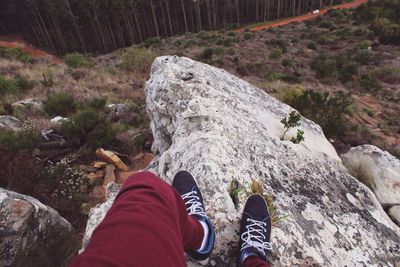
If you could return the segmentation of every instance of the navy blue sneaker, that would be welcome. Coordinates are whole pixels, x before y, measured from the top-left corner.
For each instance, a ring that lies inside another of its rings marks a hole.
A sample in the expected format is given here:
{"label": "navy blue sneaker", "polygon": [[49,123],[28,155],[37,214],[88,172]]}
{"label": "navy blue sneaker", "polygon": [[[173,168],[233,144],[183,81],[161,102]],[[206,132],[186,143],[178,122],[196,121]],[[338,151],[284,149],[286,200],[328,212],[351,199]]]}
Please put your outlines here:
{"label": "navy blue sneaker", "polygon": [[238,259],[237,265],[241,267],[247,257],[254,256],[261,258],[263,261],[267,262],[267,251],[271,249],[270,237],[271,233],[271,220],[269,216],[267,204],[262,196],[258,194],[253,194],[248,199],[245,205],[242,217],[240,233],[240,238],[239,247],[240,251]]}
{"label": "navy blue sneaker", "polygon": [[201,222],[204,222],[208,227],[208,234],[206,238],[206,243],[203,249],[194,251],[188,252],[188,256],[194,260],[199,261],[203,261],[207,259],[210,255],[214,248],[215,236],[214,228],[212,224],[208,218],[205,212],[202,195],[193,177],[189,172],[185,171],[179,171],[175,176],[173,180],[172,185],[175,189],[181,196],[185,203],[187,208],[188,214],[196,219]]}

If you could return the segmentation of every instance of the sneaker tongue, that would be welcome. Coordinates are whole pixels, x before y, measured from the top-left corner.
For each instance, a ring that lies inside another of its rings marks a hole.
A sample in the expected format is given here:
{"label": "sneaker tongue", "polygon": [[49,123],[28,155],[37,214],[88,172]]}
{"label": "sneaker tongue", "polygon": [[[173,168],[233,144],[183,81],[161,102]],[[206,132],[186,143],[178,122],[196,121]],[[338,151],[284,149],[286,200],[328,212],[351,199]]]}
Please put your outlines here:
{"label": "sneaker tongue", "polygon": [[249,257],[254,256],[256,256],[260,258],[264,261],[266,262],[267,260],[266,255],[262,253],[257,249],[253,247],[246,248],[248,249],[243,250],[241,260],[243,264],[244,262],[244,260]]}

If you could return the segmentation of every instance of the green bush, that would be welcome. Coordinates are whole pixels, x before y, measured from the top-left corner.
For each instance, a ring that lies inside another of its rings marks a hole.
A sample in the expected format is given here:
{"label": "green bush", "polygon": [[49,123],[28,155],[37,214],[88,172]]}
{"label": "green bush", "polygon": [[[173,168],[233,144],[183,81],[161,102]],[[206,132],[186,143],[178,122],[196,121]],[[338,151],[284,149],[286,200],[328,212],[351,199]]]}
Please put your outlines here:
{"label": "green bush", "polygon": [[185,41],[184,46],[186,48],[192,47],[196,45],[197,45],[197,44],[196,40],[192,39],[189,39]]}
{"label": "green bush", "polygon": [[35,84],[34,81],[26,79],[26,78],[20,75],[17,75],[15,78],[15,82],[18,88],[19,88],[24,91],[29,90],[33,88]]}
{"label": "green bush", "polygon": [[249,40],[249,39],[253,38],[254,34],[254,33],[250,31],[246,31],[243,35],[243,37],[245,40]]}
{"label": "green bush", "polygon": [[351,95],[340,92],[333,96],[326,92],[318,92],[311,90],[307,90],[302,93],[291,98],[288,98],[286,103],[299,111],[303,116],[308,118],[319,124],[327,137],[334,137],[343,133],[346,129],[345,115],[350,113],[349,109],[352,102]]}
{"label": "green bush", "polygon": [[317,50],[317,43],[313,41],[310,41],[309,43],[308,41],[307,48],[314,50]]}
{"label": "green bush", "polygon": [[286,58],[282,60],[282,64],[284,67],[288,67],[287,68],[292,66],[293,64],[292,60],[287,58]]}
{"label": "green bush", "polygon": [[287,51],[287,43],[282,39],[275,39],[275,38],[271,40],[267,40],[265,43],[270,46],[274,47],[279,48],[281,49],[282,53],[286,53]]}
{"label": "green bush", "polygon": [[24,150],[32,151],[37,145],[40,140],[40,135],[35,129],[31,128],[27,128],[17,132],[11,131],[0,131],[0,144],[8,149],[13,152]]}
{"label": "green bush", "polygon": [[122,61],[122,68],[128,71],[133,71],[143,73],[143,72],[147,72],[157,56],[156,52],[150,49],[144,48],[139,48],[127,48],[125,52],[121,55]]}
{"label": "green bush", "polygon": [[211,60],[213,56],[214,53],[213,48],[207,47],[208,48],[204,48],[197,56],[198,59],[203,60]]}
{"label": "green bush", "polygon": [[335,81],[339,76],[337,69],[336,63],[335,59],[331,56],[325,53],[322,53],[313,58],[313,59],[310,64],[312,69],[316,72],[317,78],[329,83]]}
{"label": "green bush", "polygon": [[274,48],[269,55],[269,58],[272,59],[279,59],[282,55],[282,50],[279,48]]}
{"label": "green bush", "polygon": [[16,59],[25,63],[31,63],[31,64],[35,62],[34,58],[30,55],[24,52],[19,48],[10,48],[0,47],[0,58],[12,59]]}
{"label": "green bush", "polygon": [[70,53],[65,55],[64,57],[64,61],[67,66],[71,68],[89,67],[93,65],[90,58],[87,56],[77,52],[73,52],[75,53]]}
{"label": "green bush", "polygon": [[50,95],[46,103],[45,104],[45,110],[49,115],[56,116],[66,116],[71,113],[75,112],[76,106],[76,104],[73,97],[70,95],[66,93],[60,92],[62,93],[56,93],[52,95]]}
{"label": "green bush", "polygon": [[374,91],[382,89],[382,87],[378,80],[377,79],[372,73],[367,73],[369,74],[362,74],[360,78],[360,84],[362,88],[368,91]]}
{"label": "green bush", "polygon": [[88,106],[94,108],[92,109],[100,110],[104,109],[107,102],[107,97],[94,97],[94,98],[90,100],[87,104]]}
{"label": "green bush", "polygon": [[400,68],[397,68],[393,66],[385,66],[375,71],[375,74],[377,78],[386,83],[392,84],[396,84],[400,83]]}
{"label": "green bush", "polygon": [[152,46],[156,46],[160,44],[161,44],[161,38],[159,37],[153,37],[146,39],[143,43],[143,45],[147,48],[151,47]]}
{"label": "green bush", "polygon": [[8,79],[3,76],[0,75],[0,95],[10,94],[14,94],[19,92],[19,88],[15,80]]}
{"label": "green bush", "polygon": [[236,53],[235,49],[233,48],[227,48],[226,50],[226,54],[231,55],[235,55]]}

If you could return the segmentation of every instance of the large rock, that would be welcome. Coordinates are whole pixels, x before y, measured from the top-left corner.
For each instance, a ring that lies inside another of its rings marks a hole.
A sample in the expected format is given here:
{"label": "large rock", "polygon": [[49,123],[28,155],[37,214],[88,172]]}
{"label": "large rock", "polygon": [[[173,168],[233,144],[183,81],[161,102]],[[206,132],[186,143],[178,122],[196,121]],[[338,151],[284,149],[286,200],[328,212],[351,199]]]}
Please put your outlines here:
{"label": "large rock", "polygon": [[64,219],[53,209],[44,205],[36,199],[0,188],[0,266],[28,267],[35,266],[45,267],[64,266],[76,247],[73,238],[73,229],[69,222]]}
{"label": "large rock", "polygon": [[[326,139],[318,125],[303,118],[301,128],[305,133],[305,141],[299,144],[279,140],[284,129],[279,120],[293,110],[262,91],[222,70],[184,58],[168,56],[157,58],[152,67],[150,80],[146,83],[146,100],[154,137],[153,149],[157,156],[148,168],[170,183],[176,171],[185,169],[191,172],[196,178],[204,196],[206,209],[215,225],[217,235],[216,246],[208,265],[233,267],[237,249],[239,225],[244,199],[237,210],[229,194],[229,187],[232,180],[237,180],[244,185],[248,185],[252,179],[257,179],[263,183],[268,194],[272,196],[279,212],[288,217],[273,228],[271,260],[274,266],[395,266],[400,260],[400,239],[399,230],[382,209],[371,191],[348,173],[331,145]],[[88,225],[85,241],[89,238],[91,232],[101,220],[112,203],[112,197],[106,204],[93,210]],[[289,137],[296,132],[290,131]]]}
{"label": "large rock", "polygon": [[21,121],[16,118],[12,116],[6,115],[1,115],[0,118],[0,131],[2,130],[6,130],[17,131],[21,130],[23,125]]}
{"label": "large rock", "polygon": [[44,111],[44,105],[42,101],[40,99],[36,98],[26,98],[28,99],[21,100],[12,104],[13,107],[19,109],[23,110],[40,111]]}
{"label": "large rock", "polygon": [[400,205],[400,160],[389,153],[371,145],[362,145],[353,148],[348,152],[341,156],[344,164],[350,169],[359,174],[359,178],[369,184],[380,203],[385,206]]}

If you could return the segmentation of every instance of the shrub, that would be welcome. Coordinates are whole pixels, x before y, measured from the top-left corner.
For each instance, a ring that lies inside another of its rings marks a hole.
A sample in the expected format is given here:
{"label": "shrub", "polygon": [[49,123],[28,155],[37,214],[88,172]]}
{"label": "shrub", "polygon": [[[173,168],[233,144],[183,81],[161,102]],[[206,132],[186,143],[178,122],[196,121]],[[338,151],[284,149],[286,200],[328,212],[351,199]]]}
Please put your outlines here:
{"label": "shrub", "polygon": [[317,50],[317,43],[313,41],[311,41],[307,44],[307,48],[314,50]]}
{"label": "shrub", "polygon": [[87,104],[88,106],[94,108],[92,109],[100,110],[104,109],[107,102],[107,97],[94,97],[94,98],[90,100]]}
{"label": "shrub", "polygon": [[161,44],[161,38],[159,37],[153,37],[146,39],[143,43],[143,45],[147,48]]}
{"label": "shrub", "polygon": [[[281,140],[284,140],[286,133],[292,128],[293,128],[297,127],[301,125],[301,114],[295,111],[293,111],[286,117],[282,118],[282,120],[280,121],[284,126],[284,131],[282,135]],[[298,135],[303,136],[304,132],[300,133],[298,132]],[[299,131],[301,130],[297,130]],[[297,140],[296,138],[295,140]],[[303,139],[304,141],[304,138]]]}
{"label": "shrub", "polygon": [[376,78],[372,73],[367,73],[369,74],[362,74],[360,78],[360,84],[362,88],[368,91],[373,91],[382,89],[382,87]]}
{"label": "shrub", "polygon": [[232,32],[228,32],[227,35],[228,36],[232,37],[236,37],[238,35],[236,33],[231,31]]}
{"label": "shrub", "polygon": [[157,56],[156,52],[152,51],[151,49],[143,48],[127,48],[125,52],[121,55],[122,61],[122,66],[125,70],[130,71],[141,72],[139,73],[147,72],[151,65],[154,61]]}
{"label": "shrub", "polygon": [[53,76],[51,73],[48,75],[47,75],[44,73],[42,73],[43,78],[44,79],[40,80],[40,82],[44,87],[49,88],[47,87],[52,87],[54,83]]}
{"label": "shrub", "polygon": [[17,87],[24,91],[29,90],[33,88],[35,83],[34,82],[34,81],[26,79],[26,78],[20,75],[17,75],[15,78],[15,82]]}
{"label": "shrub", "polygon": [[235,49],[233,48],[230,48],[226,49],[226,54],[231,55],[235,55],[236,53]]}
{"label": "shrub", "polygon": [[30,55],[24,52],[19,48],[10,48],[0,47],[0,58],[12,59],[16,59],[25,63],[31,63],[31,64],[35,62],[34,58]]}
{"label": "shrub", "polygon": [[192,39],[189,39],[185,41],[184,46],[186,48],[187,48],[197,45],[197,44],[196,40]]}
{"label": "shrub", "polygon": [[18,93],[19,89],[19,88],[14,80],[8,79],[3,76],[0,75],[0,95],[11,94]]}
{"label": "shrub", "polygon": [[375,73],[376,77],[382,81],[387,83],[392,84],[400,83],[400,68],[397,68],[393,66],[385,66],[375,71]]}
{"label": "shrub", "polygon": [[337,79],[339,75],[338,73],[335,59],[331,56],[325,53],[322,53],[313,58],[313,59],[310,64],[312,69],[316,72],[317,78],[318,78],[327,82],[331,82]]}
{"label": "shrub", "polygon": [[279,59],[282,55],[282,50],[279,48],[274,48],[269,55],[269,58],[272,59]]}
{"label": "shrub", "polygon": [[307,90],[302,93],[291,98],[287,98],[285,103],[286,103],[296,109],[304,116],[314,121],[320,125],[324,131],[325,135],[328,137],[334,137],[343,133],[346,128],[345,119],[345,115],[349,113],[349,108],[352,103],[352,100],[349,94],[345,94],[340,92],[333,96],[326,92],[322,93],[311,90]]}
{"label": "shrub", "polygon": [[245,40],[249,40],[249,39],[253,38],[254,34],[254,33],[250,31],[246,31],[243,36],[243,37]]}
{"label": "shrub", "polygon": [[211,60],[213,56],[214,50],[213,52],[213,48],[208,47],[206,48],[205,48],[199,53],[197,57],[200,59],[205,60]]}
{"label": "shrub", "polygon": [[16,152],[24,150],[31,151],[38,146],[37,145],[40,140],[40,136],[38,132],[32,127],[28,127],[21,130],[17,132],[11,131],[0,131],[0,145],[8,149],[9,151]]}
{"label": "shrub", "polygon": [[87,56],[77,52],[73,52],[75,53],[70,53],[65,55],[64,57],[64,61],[67,66],[71,68],[89,67],[93,65],[92,64],[91,59]]}
{"label": "shrub", "polygon": [[60,92],[62,93],[56,93],[52,95],[50,95],[46,103],[45,104],[45,111],[50,115],[55,116],[59,115],[60,116],[66,116],[74,112],[76,108],[76,104],[73,97],[70,95],[66,93]]}
{"label": "shrub", "polygon": [[197,33],[197,36],[201,39],[207,39],[208,37],[208,33],[205,31],[201,31]]}
{"label": "shrub", "polygon": [[287,58],[286,58],[282,60],[282,65],[285,67],[291,67],[293,64],[292,60]]}
{"label": "shrub", "polygon": [[287,51],[287,46],[286,42],[282,39],[274,39],[270,40],[267,40],[266,43],[267,45],[272,46],[278,48],[280,48],[282,52],[282,53],[286,53]]}

